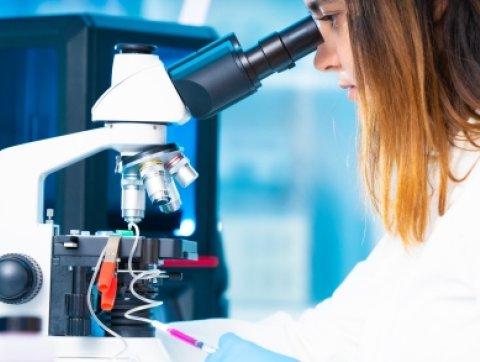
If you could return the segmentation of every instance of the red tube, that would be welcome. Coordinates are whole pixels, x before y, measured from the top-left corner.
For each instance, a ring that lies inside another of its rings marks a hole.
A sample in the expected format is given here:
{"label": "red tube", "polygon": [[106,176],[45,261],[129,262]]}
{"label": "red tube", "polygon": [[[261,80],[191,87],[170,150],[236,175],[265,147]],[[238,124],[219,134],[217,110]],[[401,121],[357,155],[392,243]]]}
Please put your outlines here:
{"label": "red tube", "polygon": [[213,256],[201,256],[196,260],[174,259],[165,259],[163,262],[163,267],[168,268],[215,268],[219,266],[219,261],[217,257]]}

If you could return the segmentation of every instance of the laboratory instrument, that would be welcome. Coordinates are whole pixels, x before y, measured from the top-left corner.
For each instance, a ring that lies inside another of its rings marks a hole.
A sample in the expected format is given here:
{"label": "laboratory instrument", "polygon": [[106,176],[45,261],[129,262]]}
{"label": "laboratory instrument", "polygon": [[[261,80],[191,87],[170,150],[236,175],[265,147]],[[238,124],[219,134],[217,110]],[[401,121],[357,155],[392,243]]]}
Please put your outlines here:
{"label": "laboratory instrument", "polygon": [[[0,205],[0,315],[39,315],[46,325],[43,333],[56,341],[56,356],[60,358],[110,358],[115,347],[115,339],[96,336],[87,301],[91,300],[103,323],[127,340],[135,355],[146,361],[159,354],[154,325],[125,318],[128,311],[139,307],[143,302],[131,294],[132,271],[128,268],[132,257],[134,269],[139,273],[150,272],[157,277],[139,281],[137,290],[148,299],[160,299],[161,278],[180,278],[177,273],[154,271],[172,259],[198,259],[197,245],[194,241],[178,238],[134,236],[120,231],[78,232],[62,233],[49,210],[45,221],[43,187],[47,175],[107,149],[114,149],[118,154],[115,171],[121,176],[121,215],[126,224],[139,223],[145,218],[146,194],[152,204],[164,213],[177,212],[181,207],[181,201],[176,185],[187,188],[199,177],[180,145],[168,141],[167,128],[184,124],[192,117],[207,119],[255,92],[265,77],[292,67],[298,59],[313,51],[322,40],[315,21],[309,16],[282,31],[270,35],[245,52],[233,33],[218,40],[170,67],[166,68],[157,54],[155,45],[121,43],[116,46],[112,69],[111,85],[91,108],[92,121],[104,125],[97,128],[11,147],[0,151],[0,166],[6,175],[0,180],[2,201]],[[88,281],[97,271],[103,275],[92,299],[88,299]],[[106,256],[104,269],[100,269],[101,256]],[[143,318],[151,319],[150,311],[144,311]]]}

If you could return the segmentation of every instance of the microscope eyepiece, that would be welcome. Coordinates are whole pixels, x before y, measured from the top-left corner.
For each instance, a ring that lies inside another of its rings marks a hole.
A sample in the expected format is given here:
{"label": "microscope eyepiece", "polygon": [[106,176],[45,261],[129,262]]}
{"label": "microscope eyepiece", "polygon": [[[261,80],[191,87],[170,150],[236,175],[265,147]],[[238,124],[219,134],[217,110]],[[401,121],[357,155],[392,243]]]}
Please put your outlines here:
{"label": "microscope eyepiece", "polygon": [[168,71],[174,85],[183,101],[194,117],[201,119],[208,118],[255,92],[261,85],[260,81],[270,75],[291,68],[295,65],[295,61],[312,52],[323,40],[315,20],[311,16],[307,17],[279,32],[274,33],[260,41],[252,48],[244,52],[234,34],[230,34],[201,49],[197,52],[173,65]]}
{"label": "microscope eyepiece", "polygon": [[255,46],[245,52],[247,58],[249,63],[259,80],[263,79],[275,72],[280,72],[294,66],[296,61],[315,50],[318,44],[322,42],[322,38],[317,25],[310,15],[280,32],[275,32],[259,41],[257,46]]}

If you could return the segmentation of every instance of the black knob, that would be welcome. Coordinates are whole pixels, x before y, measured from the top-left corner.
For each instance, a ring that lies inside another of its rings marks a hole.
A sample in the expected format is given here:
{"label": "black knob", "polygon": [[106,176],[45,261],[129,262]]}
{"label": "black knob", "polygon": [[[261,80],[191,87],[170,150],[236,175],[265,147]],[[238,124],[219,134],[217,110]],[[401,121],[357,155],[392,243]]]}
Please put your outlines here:
{"label": "black knob", "polygon": [[37,295],[41,288],[43,279],[41,269],[35,260],[28,256],[23,254],[13,254],[6,254],[0,257],[0,301],[9,304],[22,304],[28,302]]}

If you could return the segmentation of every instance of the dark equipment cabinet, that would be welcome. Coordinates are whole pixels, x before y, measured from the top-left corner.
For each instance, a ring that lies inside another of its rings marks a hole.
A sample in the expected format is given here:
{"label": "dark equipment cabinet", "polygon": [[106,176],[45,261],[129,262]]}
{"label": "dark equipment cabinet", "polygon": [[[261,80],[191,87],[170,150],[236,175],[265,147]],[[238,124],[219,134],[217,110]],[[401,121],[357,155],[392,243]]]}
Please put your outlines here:
{"label": "dark equipment cabinet", "polygon": [[[180,59],[216,39],[216,33],[209,27],[197,27],[127,18],[81,14],[61,16],[50,16],[0,19],[0,128],[0,148],[44,138],[81,131],[101,126],[90,121],[90,109],[99,96],[109,87],[114,45],[118,43],[141,43],[158,45],[160,58],[168,67]],[[218,268],[184,269],[184,281],[165,286],[165,299],[168,309],[162,317],[166,321],[195,319],[227,316],[227,306],[223,296],[226,285],[226,273],[220,236],[218,232],[217,201],[217,172],[218,118],[200,121],[194,119],[185,125],[169,127],[167,138],[183,147],[200,175],[194,186],[180,192],[184,205],[180,212],[166,216],[148,204],[145,219],[140,225],[142,235],[154,237],[169,237],[186,222],[193,234],[181,236],[198,242],[198,255],[216,255],[220,261]],[[55,208],[55,220],[66,234],[71,229],[94,231],[122,229],[127,228],[120,216],[120,179],[114,172],[114,152],[106,151],[48,177],[45,186],[45,208]]]}

